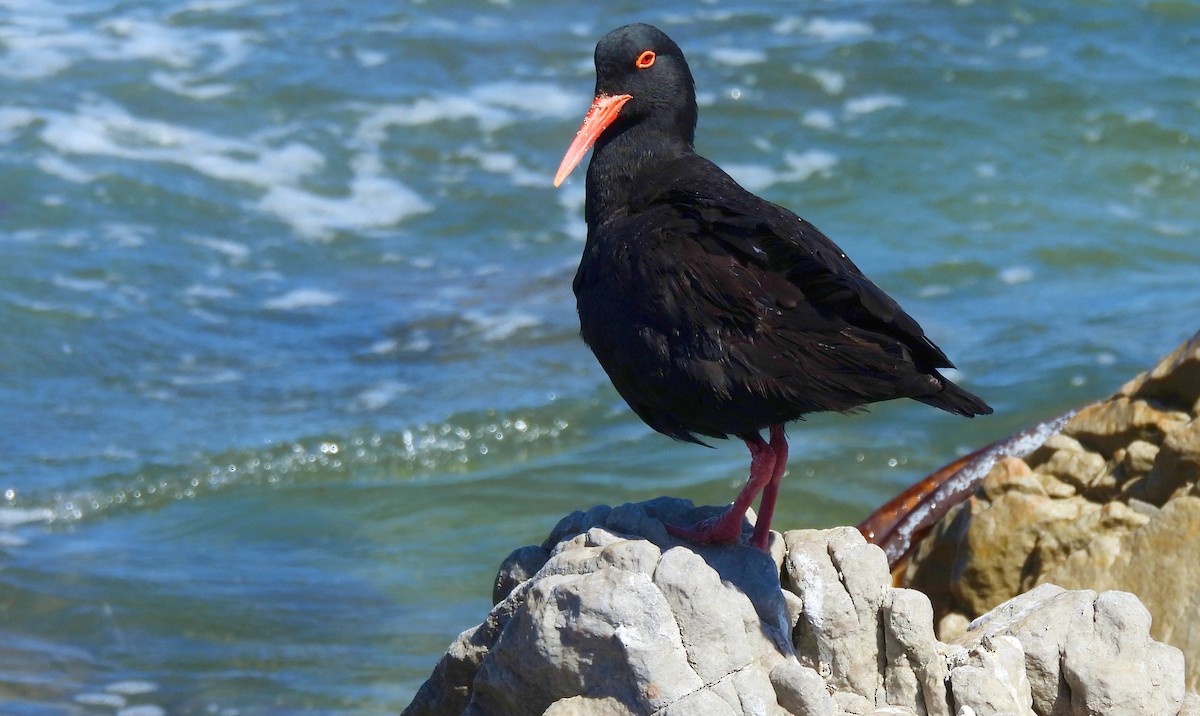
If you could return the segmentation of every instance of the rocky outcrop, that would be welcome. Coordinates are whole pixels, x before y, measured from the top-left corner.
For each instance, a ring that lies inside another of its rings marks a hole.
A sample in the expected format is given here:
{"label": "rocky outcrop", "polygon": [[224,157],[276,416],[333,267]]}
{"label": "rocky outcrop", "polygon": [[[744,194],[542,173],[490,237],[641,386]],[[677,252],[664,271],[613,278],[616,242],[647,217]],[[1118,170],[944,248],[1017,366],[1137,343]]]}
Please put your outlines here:
{"label": "rocky outcrop", "polygon": [[1188,689],[1200,688],[1200,487],[1200,337],[1199,333],[1149,371],[1126,384],[1110,399],[1085,407],[1066,423],[1064,430],[1027,457],[1002,459],[988,474],[978,492],[957,510],[949,514],[915,550],[901,582],[930,594],[943,638],[952,638],[971,619],[1037,585],[1054,584],[1071,589],[1119,590],[1136,594],[1154,620],[1149,633],[1189,654]]}
{"label": "rocky outcrop", "polygon": [[773,533],[771,555],[743,546],[699,547],[669,538],[662,521],[685,522],[701,516],[686,501],[661,498],[646,503],[598,508],[565,517],[543,545],[516,550],[502,566],[496,582],[496,604],[482,624],[458,636],[404,714],[411,716],[462,714],[575,716],[748,714],[937,716],[1130,714],[1200,716],[1200,699],[1185,697],[1182,653],[1149,637],[1150,617],[1134,596],[1117,592],[1068,591],[1045,585],[998,608],[949,643],[935,639],[932,604],[922,592],[892,587],[885,554],[851,528]]}

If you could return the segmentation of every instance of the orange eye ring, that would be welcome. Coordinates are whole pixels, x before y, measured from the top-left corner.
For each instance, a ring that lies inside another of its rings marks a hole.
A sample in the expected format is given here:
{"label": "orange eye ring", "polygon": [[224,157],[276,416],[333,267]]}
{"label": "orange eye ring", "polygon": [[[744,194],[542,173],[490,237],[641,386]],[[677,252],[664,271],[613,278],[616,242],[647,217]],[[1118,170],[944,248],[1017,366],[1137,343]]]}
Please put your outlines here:
{"label": "orange eye ring", "polygon": [[639,69],[645,69],[651,67],[654,63],[656,59],[656,53],[650,50],[647,50],[640,54],[635,63],[635,66]]}

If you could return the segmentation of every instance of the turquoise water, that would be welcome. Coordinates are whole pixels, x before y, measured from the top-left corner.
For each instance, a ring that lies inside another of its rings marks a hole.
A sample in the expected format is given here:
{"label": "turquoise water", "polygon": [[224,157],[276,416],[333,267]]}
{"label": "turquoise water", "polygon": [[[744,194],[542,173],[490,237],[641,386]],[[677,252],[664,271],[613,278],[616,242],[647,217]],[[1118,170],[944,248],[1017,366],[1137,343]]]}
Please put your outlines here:
{"label": "turquoise water", "polygon": [[665,28],[687,51],[700,91],[699,149],[750,187],[817,223],[919,320],[962,369],[958,379],[996,406],[996,416],[967,422],[914,403],[878,406],[864,416],[817,416],[792,428],[793,462],[776,519],[781,528],[853,523],[904,486],[966,449],[1107,393],[1200,327],[1200,7],[1188,2],[1092,3],[706,3],[693,10],[647,11],[632,3],[586,6],[550,2],[400,3],[0,1],[0,658],[0,712],[7,714],[361,714],[395,712],[405,705],[451,639],[485,615],[495,568],[512,547],[540,541],[563,513],[670,493],[713,504],[731,500],[749,461],[738,443],[707,450],[654,435],[626,410],[577,336],[570,282],[584,239],[582,173],[556,192],[549,181],[591,98],[593,42],[616,24],[646,20]]}

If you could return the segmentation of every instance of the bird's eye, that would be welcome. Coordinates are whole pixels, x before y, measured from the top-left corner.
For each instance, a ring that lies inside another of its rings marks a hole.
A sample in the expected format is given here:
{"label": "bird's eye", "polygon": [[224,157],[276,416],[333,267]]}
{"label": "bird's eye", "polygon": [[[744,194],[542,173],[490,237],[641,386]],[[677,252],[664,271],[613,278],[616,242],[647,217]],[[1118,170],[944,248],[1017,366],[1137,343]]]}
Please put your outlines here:
{"label": "bird's eye", "polygon": [[655,63],[656,55],[652,50],[647,50],[640,54],[635,63],[635,66],[639,69],[645,69],[650,67]]}

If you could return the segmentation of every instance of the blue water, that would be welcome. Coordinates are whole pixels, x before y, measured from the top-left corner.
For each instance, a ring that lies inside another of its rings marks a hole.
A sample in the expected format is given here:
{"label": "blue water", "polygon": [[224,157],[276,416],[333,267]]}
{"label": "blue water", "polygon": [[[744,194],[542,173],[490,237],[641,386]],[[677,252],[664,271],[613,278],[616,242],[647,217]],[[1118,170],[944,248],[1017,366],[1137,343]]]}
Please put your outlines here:
{"label": "blue water", "polygon": [[1103,396],[1200,328],[1200,6],[1187,2],[1080,4],[925,2],[797,5],[783,2],[704,3],[691,10],[646,11],[637,4],[574,6],[546,1],[396,4],[240,1],[0,0],[0,640],[0,712],[7,714],[360,714],[394,712],[406,704],[452,638],[484,617],[495,567],[511,548],[538,541],[570,510],[671,494],[719,505],[732,497],[749,463],[741,445],[683,446],[650,432],[624,407],[577,336],[570,282],[584,240],[582,171],[559,191],[549,181],[591,98],[593,42],[615,25],[642,20],[662,26],[687,52],[700,90],[699,149],[752,189],[814,221],[916,317],[962,369],[956,378],[996,407],[997,415],[967,422],[914,403],[878,406],[863,416],[817,416],[791,429],[794,458],[776,519],[781,529],[853,523],[904,486],[962,452],[1066,408]]}

